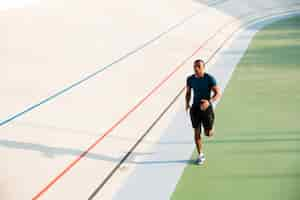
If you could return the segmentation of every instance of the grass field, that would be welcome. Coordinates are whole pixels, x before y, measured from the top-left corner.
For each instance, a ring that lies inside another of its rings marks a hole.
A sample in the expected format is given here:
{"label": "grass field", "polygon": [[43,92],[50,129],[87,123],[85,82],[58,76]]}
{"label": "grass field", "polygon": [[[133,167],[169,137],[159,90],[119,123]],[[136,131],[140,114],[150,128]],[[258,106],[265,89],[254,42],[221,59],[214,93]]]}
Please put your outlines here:
{"label": "grass field", "polygon": [[300,73],[300,17],[288,18],[269,25],[257,33],[243,58],[237,67],[216,111],[216,136],[211,140],[206,140],[205,149],[207,162],[203,167],[191,164],[187,166],[172,196],[172,200],[200,199],[209,200],[228,199],[259,200],[300,200],[300,194]]}

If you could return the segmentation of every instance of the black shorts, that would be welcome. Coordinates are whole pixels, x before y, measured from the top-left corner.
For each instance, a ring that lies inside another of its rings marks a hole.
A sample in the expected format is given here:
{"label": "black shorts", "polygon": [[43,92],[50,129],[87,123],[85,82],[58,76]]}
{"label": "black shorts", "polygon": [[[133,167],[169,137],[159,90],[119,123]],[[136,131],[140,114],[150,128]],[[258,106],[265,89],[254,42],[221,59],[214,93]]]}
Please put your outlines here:
{"label": "black shorts", "polygon": [[203,111],[198,107],[193,106],[190,110],[190,115],[193,129],[194,128],[201,128],[201,125],[203,125],[204,129],[212,129],[213,127],[215,117],[212,105],[211,105],[204,111]]}

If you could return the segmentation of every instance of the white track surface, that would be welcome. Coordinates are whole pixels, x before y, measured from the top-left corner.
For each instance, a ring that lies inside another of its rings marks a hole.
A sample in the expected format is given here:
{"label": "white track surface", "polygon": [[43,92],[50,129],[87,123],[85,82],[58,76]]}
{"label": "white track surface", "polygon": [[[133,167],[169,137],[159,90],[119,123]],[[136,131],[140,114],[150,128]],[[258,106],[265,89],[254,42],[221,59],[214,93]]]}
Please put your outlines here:
{"label": "white track surface", "polygon": [[[209,7],[204,1],[164,0],[150,1],[146,0],[116,1],[85,1],[73,0],[57,1],[40,0],[9,4],[0,3],[0,16],[0,63],[1,85],[0,123],[20,112],[103,67],[143,44],[194,13],[199,13],[145,47],[90,79],[0,127],[0,151],[1,155],[0,176],[0,199],[9,200],[31,199],[117,121],[144,97],[184,60],[188,57],[207,39],[221,27],[235,19],[235,23],[228,25],[202,49],[188,61],[166,82],[82,159],[43,194],[39,199],[87,199],[105,177],[156,118],[185,84],[186,76],[192,73],[192,61],[197,58],[207,59],[223,40],[242,24],[267,15],[300,10],[300,0],[228,0],[221,4]],[[149,135],[133,155],[100,192],[94,199],[111,199],[116,192],[126,184],[139,163],[130,161],[143,160],[143,156],[152,155],[150,150],[174,123],[183,123],[182,141],[175,141],[174,146],[181,147],[181,142],[192,146],[192,134],[188,119],[173,120],[178,111],[182,112],[184,99],[182,95],[159,124]],[[222,68],[218,56],[207,66]],[[252,14],[242,18],[239,17],[250,12]],[[178,161],[186,159],[178,157]]]}

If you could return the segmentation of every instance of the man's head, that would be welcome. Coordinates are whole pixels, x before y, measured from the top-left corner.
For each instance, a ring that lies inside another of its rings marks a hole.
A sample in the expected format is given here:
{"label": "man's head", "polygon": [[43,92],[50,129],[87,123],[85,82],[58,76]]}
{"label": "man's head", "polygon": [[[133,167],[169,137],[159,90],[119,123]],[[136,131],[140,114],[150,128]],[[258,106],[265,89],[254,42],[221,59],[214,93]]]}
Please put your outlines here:
{"label": "man's head", "polygon": [[194,70],[197,75],[203,75],[205,71],[205,62],[203,60],[199,59],[197,60],[195,60],[194,63]]}

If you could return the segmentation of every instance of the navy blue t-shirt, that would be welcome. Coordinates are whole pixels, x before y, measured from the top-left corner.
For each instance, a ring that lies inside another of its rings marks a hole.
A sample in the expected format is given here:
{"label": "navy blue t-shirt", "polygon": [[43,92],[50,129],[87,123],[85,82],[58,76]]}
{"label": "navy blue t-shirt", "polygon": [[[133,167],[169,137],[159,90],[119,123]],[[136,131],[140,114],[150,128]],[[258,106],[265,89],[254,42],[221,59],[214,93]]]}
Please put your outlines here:
{"label": "navy blue t-shirt", "polygon": [[211,96],[211,88],[217,85],[216,79],[211,75],[207,73],[205,73],[203,77],[196,77],[196,75],[194,74],[188,77],[187,80],[187,86],[189,86],[193,91],[193,106],[200,105],[200,103],[201,99],[205,99],[210,100]]}

